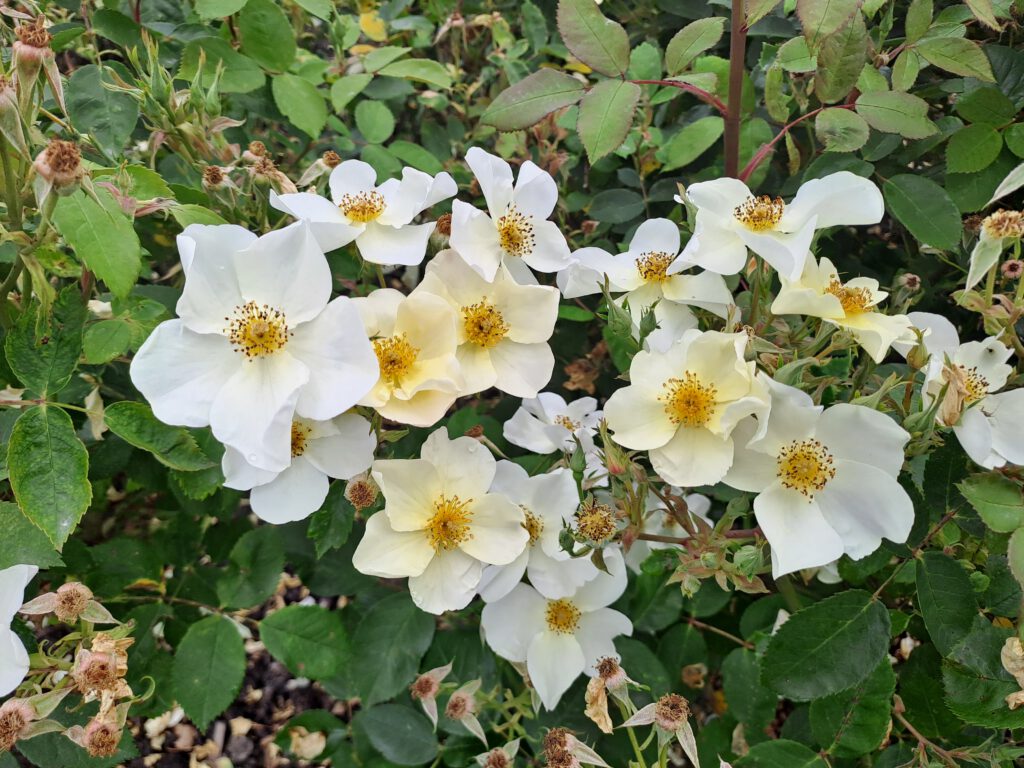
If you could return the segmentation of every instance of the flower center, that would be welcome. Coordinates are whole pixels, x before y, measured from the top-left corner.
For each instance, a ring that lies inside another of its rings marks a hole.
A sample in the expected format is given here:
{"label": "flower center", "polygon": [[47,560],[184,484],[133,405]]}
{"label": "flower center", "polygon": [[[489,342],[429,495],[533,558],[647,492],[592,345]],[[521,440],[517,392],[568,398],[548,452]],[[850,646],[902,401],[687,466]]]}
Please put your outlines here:
{"label": "flower center", "polygon": [[1020,238],[1024,233],[1024,213],[1011,210],[1001,210],[993,213],[984,219],[982,225],[987,235],[992,238]]}
{"label": "flower center", "polygon": [[963,375],[963,386],[965,394],[965,403],[969,405],[977,402],[985,398],[988,394],[989,384],[986,378],[979,373],[976,367],[967,368],[962,365],[957,365]]}
{"label": "flower center", "polygon": [[398,384],[401,380],[410,370],[417,358],[419,350],[409,343],[405,333],[373,340],[373,344],[379,365],[381,378],[394,385]]}
{"label": "flower center", "polygon": [[850,315],[871,311],[871,293],[867,288],[861,287],[853,288],[843,285],[837,278],[833,278],[827,287],[825,292],[836,297],[840,302],[845,314]]}
{"label": "flower center", "polygon": [[567,416],[563,415],[554,417],[553,422],[571,432],[576,432],[581,426],[579,422],[573,420]]}
{"label": "flower center", "polygon": [[252,300],[235,308],[233,317],[225,319],[229,324],[225,332],[236,351],[242,353],[250,360],[274,354],[285,347],[290,334],[284,314],[280,311],[265,304],[260,306]]}
{"label": "flower center", "polygon": [[689,427],[704,427],[713,415],[716,403],[717,389],[713,384],[704,384],[696,374],[686,371],[682,378],[671,378],[663,385],[666,391],[659,399],[663,404],[666,412],[673,423]]}
{"label": "flower center", "polygon": [[298,421],[293,421],[291,428],[291,455],[293,459],[303,455],[307,447],[309,437],[312,431],[311,427]]}
{"label": "flower center", "polygon": [[425,529],[427,537],[436,552],[451,550],[473,537],[469,527],[473,517],[473,512],[468,508],[473,499],[463,501],[457,496],[448,497],[443,495],[434,500],[434,513],[428,521]]}
{"label": "flower center", "polygon": [[572,634],[577,629],[582,612],[568,599],[548,600],[546,611],[546,619],[548,627],[551,631],[561,634]]}
{"label": "flower center", "polygon": [[477,303],[461,308],[464,332],[468,341],[482,347],[489,349],[494,347],[504,339],[511,327],[505,322],[501,312],[491,303],[483,299]]}
{"label": "flower center", "polygon": [[534,228],[529,218],[520,213],[515,206],[511,205],[503,216],[498,219],[497,224],[499,243],[504,252],[511,256],[523,257],[531,254],[535,243]]}
{"label": "flower center", "polygon": [[543,519],[521,504],[520,507],[524,514],[524,518],[523,527],[527,532],[529,536],[528,545],[532,547],[537,543],[544,529],[544,523]]}
{"label": "flower center", "polygon": [[812,438],[800,441],[794,441],[780,450],[777,459],[777,475],[784,487],[798,491],[809,499],[813,498],[815,492],[822,490],[835,475],[834,458],[822,443]]}
{"label": "flower center", "polygon": [[612,510],[609,506],[591,500],[584,503],[575,514],[576,529],[579,536],[585,540],[597,543],[602,543],[612,538],[616,532],[615,517]]}
{"label": "flower center", "polygon": [[782,217],[786,205],[780,197],[772,198],[768,196],[760,196],[758,197],[751,197],[734,209],[734,217],[751,230],[757,232],[766,231],[774,229]]}
{"label": "flower center", "polygon": [[665,252],[645,252],[636,260],[636,267],[639,274],[646,283],[662,283],[668,280],[667,270],[675,259],[675,255]]}
{"label": "flower center", "polygon": [[374,190],[369,192],[360,192],[356,194],[346,194],[342,196],[339,207],[345,216],[351,221],[359,223],[367,223],[375,220],[382,215],[386,207],[385,199],[378,191]]}

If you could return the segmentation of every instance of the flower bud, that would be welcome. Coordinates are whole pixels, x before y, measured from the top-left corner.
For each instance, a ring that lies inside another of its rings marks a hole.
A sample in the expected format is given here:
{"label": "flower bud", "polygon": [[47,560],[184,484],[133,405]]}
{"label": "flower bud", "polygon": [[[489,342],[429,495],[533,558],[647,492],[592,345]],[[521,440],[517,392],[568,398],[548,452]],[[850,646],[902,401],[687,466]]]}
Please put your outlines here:
{"label": "flower bud", "polygon": [[45,18],[40,15],[31,23],[18,25],[15,29],[16,40],[13,46],[12,59],[14,66],[14,76],[21,109],[27,113],[34,93],[40,70],[44,70],[48,82],[59,105],[65,111],[61,78],[55,62],[55,55],[50,46],[52,38],[45,26]]}
{"label": "flower bud", "polygon": [[24,731],[26,727],[36,716],[34,709],[26,702],[16,699],[12,699],[0,704],[0,754],[10,751]]}
{"label": "flower bud", "polygon": [[79,582],[69,582],[58,588],[56,592],[57,597],[54,612],[55,616],[64,623],[76,623],[80,617],[86,610],[93,594],[89,588]]}

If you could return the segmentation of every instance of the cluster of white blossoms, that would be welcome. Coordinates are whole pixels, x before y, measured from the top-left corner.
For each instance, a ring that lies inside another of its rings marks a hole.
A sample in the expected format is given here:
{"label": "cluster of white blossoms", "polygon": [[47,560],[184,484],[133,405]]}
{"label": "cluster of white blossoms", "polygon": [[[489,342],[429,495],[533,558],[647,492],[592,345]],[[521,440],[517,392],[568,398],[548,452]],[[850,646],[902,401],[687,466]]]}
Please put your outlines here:
{"label": "cluster of white blossoms", "polygon": [[[252,510],[270,523],[301,519],[321,507],[331,478],[351,478],[369,469],[384,498],[383,509],[370,515],[353,559],[358,571],[384,578],[406,578],[414,603],[433,614],[464,608],[478,595],[485,603],[481,626],[488,645],[527,675],[543,704],[551,709],[580,673],[594,676],[601,659],[617,658],[613,638],[633,632],[629,618],[612,608],[645,556],[712,527],[710,498],[692,491],[721,483],[752,494],[758,530],[770,546],[773,576],[865,557],[887,540],[905,542],[915,519],[911,500],[898,482],[910,436],[892,417],[863,404],[822,405],[760,368],[729,285],[738,273],[770,282],[773,267],[781,284],[770,313],[817,318],[880,364],[892,349],[926,360],[923,396],[941,426],[952,427],[970,457],[987,468],[1024,460],[1024,443],[1012,427],[1024,417],[1024,389],[1004,394],[1010,350],[996,339],[960,344],[949,322],[931,315],[885,315],[877,280],[842,279],[830,260],[811,254],[818,229],[878,223],[885,209],[875,184],[845,171],[804,183],[792,201],[753,195],[742,182],[727,178],[692,185],[682,199],[695,226],[685,247],[677,224],[665,218],[642,222],[618,256],[594,247],[572,252],[552,216],[559,194],[551,176],[527,160],[515,176],[508,162],[475,148],[466,154],[488,210],[455,199],[446,246],[431,257],[411,292],[382,287],[363,296],[336,298],[325,252],[353,242],[364,262],[417,267],[425,260],[435,223],[413,223],[424,210],[458,193],[452,177],[409,170],[380,184],[367,163],[344,161],[329,175],[330,200],[312,192],[271,196],[271,204],[299,221],[260,237],[234,226],[189,226],[178,240],[185,281],[176,319],[160,324],[133,360],[131,376],[159,419],[171,424],[209,428],[225,448],[223,467],[227,486],[249,491]],[[570,403],[547,391],[556,360],[549,346],[561,301],[603,292],[631,321],[640,349],[632,358],[628,379],[603,405],[587,396]],[[506,441],[534,454],[551,455],[548,471],[532,476],[485,439],[450,435],[443,426],[428,435],[416,459],[375,459],[383,420],[425,429],[437,425],[458,399],[493,388],[524,400],[502,429]],[[640,498],[640,514],[626,510],[623,497]],[[664,501],[666,493],[685,501],[680,510]],[[644,452],[655,476],[646,477],[639,452]],[[702,317],[720,328],[701,330]]]}

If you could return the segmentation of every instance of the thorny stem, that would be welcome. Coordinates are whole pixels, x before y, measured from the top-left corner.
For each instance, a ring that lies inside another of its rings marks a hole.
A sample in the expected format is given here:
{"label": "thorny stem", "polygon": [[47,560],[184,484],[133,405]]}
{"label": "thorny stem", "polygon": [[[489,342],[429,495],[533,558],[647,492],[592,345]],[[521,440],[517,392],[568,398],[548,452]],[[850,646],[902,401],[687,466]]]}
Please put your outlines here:
{"label": "thorny stem", "polygon": [[711,93],[692,84],[673,80],[630,80],[630,82],[640,85],[657,85],[667,87],[674,87],[689,93],[695,96],[699,99],[712,106],[722,114],[727,114],[728,108],[723,101]]}
{"label": "thorny stem", "polygon": [[[653,534],[643,532],[637,535],[637,539],[641,540],[684,545],[690,540],[687,538],[670,536],[658,534]],[[759,526],[751,529],[741,529],[731,530],[724,533],[724,538],[735,539],[745,539],[762,537],[763,535]]]}
{"label": "thorny stem", "polygon": [[944,763],[955,768],[959,766],[952,754],[943,749],[926,738],[899,712],[894,709],[893,713],[896,718],[918,742],[921,747],[931,749]]}
{"label": "thorny stem", "polygon": [[738,176],[739,154],[739,142],[742,95],[747,30],[745,22],[745,0],[732,0],[732,10],[730,22],[730,35],[728,108],[724,119],[725,175],[734,178],[743,178]]}
{"label": "thorny stem", "polygon": [[796,126],[808,119],[815,116],[826,108],[852,109],[854,105],[848,104],[840,104],[818,108],[800,116],[784,126],[776,136],[766,144],[762,145],[737,177],[742,181],[746,181],[780,140],[784,138],[786,134]]}

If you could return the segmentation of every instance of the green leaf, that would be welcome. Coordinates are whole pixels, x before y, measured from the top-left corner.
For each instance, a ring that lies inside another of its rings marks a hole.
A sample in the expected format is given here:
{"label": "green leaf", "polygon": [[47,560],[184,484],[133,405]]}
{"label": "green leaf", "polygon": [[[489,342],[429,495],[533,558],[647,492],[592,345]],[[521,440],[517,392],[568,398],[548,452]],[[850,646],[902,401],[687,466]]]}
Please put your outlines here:
{"label": "green leaf", "polygon": [[754,652],[743,648],[735,648],[725,659],[721,667],[723,691],[730,711],[737,720],[745,725],[748,730],[760,731],[774,720],[778,697],[774,693],[760,684],[761,671],[760,660]]}
{"label": "green leaf", "polygon": [[616,79],[608,79],[600,82],[583,97],[580,103],[577,129],[591,163],[617,149],[624,142],[633,122],[634,112],[641,94],[640,85]]}
{"label": "green leaf", "polygon": [[828,597],[793,614],[771,639],[762,660],[762,682],[782,695],[795,701],[806,701],[836,693],[856,685],[869,675],[888,650],[890,619],[885,607],[869,593],[861,590],[851,590]]}
{"label": "green leaf", "polygon": [[747,754],[732,763],[735,768],[827,768],[828,764],[817,754],[807,747],[797,742],[784,739],[778,739],[753,745]]}
{"label": "green leaf", "polygon": [[206,21],[230,16],[242,9],[248,0],[195,0],[195,9],[200,18]]}
{"label": "green leaf", "polygon": [[627,32],[621,25],[605,17],[594,0],[559,0],[557,11],[557,24],[564,43],[573,55],[597,72],[610,76],[624,75],[629,65],[629,41]]}
{"label": "green leaf", "polygon": [[845,98],[855,86],[867,56],[868,34],[862,17],[858,12],[845,25],[822,40],[817,56],[817,69],[815,77],[815,95],[824,103],[832,103]]}
{"label": "green leaf", "polygon": [[384,598],[374,605],[363,618],[355,632],[353,640],[353,656],[349,672],[357,693],[367,706],[389,699],[407,687],[417,675],[421,659],[429,647],[434,636],[435,624],[434,618],[418,609],[407,594],[401,593]]}
{"label": "green leaf", "polygon": [[229,566],[217,581],[216,590],[222,607],[233,609],[251,608],[260,604],[274,594],[285,566],[285,556],[281,539],[275,528],[270,526],[261,526],[244,534],[233,546],[229,556]]}
{"label": "green leaf", "polygon": [[993,626],[988,619],[979,615],[975,618],[974,627],[962,642],[960,661],[948,659],[942,663],[942,675],[947,704],[952,712],[966,723],[991,728],[1024,728],[1024,709],[1009,710],[1005,697],[1020,690],[1020,684],[1002,667],[1000,655],[1005,642],[1012,634],[1010,630]]}
{"label": "green leaf", "polygon": [[1009,566],[1012,573],[1019,584],[1024,588],[1024,527],[1018,529],[1010,536],[1007,549],[1007,557]]}
{"label": "green leaf", "polygon": [[988,86],[975,89],[965,94],[956,101],[955,108],[957,113],[965,120],[970,123],[984,123],[998,127],[1005,125],[1013,120],[1017,112],[1013,102],[995,86]]}
{"label": "green leaf", "polygon": [[955,560],[941,552],[931,551],[923,554],[916,564],[916,582],[918,593],[918,604],[933,643],[943,656],[952,656],[970,632],[975,618],[978,614],[977,601],[967,573]]}
{"label": "green leaf", "polygon": [[723,35],[726,19],[721,17],[713,17],[699,19],[685,26],[674,35],[666,47],[665,56],[665,67],[669,76],[673,76],[680,73],[700,54],[717,44]]}
{"label": "green leaf", "polygon": [[716,115],[702,117],[688,123],[656,151],[656,158],[663,163],[662,171],[670,171],[690,164],[717,142],[724,132],[724,119]]}
{"label": "green leaf", "polygon": [[275,103],[292,124],[314,139],[319,137],[326,124],[328,113],[323,93],[304,78],[290,74],[282,74],[274,77],[271,82]]}
{"label": "green leaf", "polygon": [[183,471],[195,471],[208,468],[215,465],[199,447],[194,438],[185,428],[164,424],[154,416],[148,404],[140,402],[122,401],[107,406],[105,410],[105,420],[110,430],[133,446],[149,452],[161,463],[172,469]]}
{"label": "green leaf", "polygon": [[80,189],[70,196],[59,197],[53,217],[57,229],[74,251],[76,255],[99,279],[103,280],[114,295],[122,298],[128,295],[138,278],[141,268],[141,246],[133,226],[109,190],[97,186],[94,191],[99,202]]}
{"label": "green leaf", "polygon": [[958,485],[960,491],[990,529],[999,533],[1010,533],[1024,525],[1024,498],[1019,485],[1003,475],[995,473],[974,474]]}
{"label": "green leaf", "polygon": [[316,606],[291,605],[269,614],[260,624],[260,636],[269,653],[288,667],[294,675],[317,679],[327,678],[339,674],[349,661],[351,653],[347,636],[339,614]]}
{"label": "green leaf", "polygon": [[591,217],[599,221],[616,224],[628,221],[639,215],[642,211],[644,206],[643,198],[637,193],[631,190],[623,189],[608,189],[600,192],[593,198],[588,212]]}
{"label": "green leaf", "polygon": [[331,0],[294,0],[297,4],[311,14],[325,20],[329,20],[332,12],[332,4]]}
{"label": "green leaf", "polygon": [[355,511],[351,504],[345,497],[345,484],[341,482],[333,482],[330,487],[328,494],[321,508],[311,516],[306,535],[314,542],[317,559],[322,558],[328,551],[343,546],[350,536],[354,521]]}
{"label": "green leaf", "polygon": [[913,95],[896,91],[891,92],[878,90],[860,94],[856,102],[856,110],[868,123],[874,129],[889,133],[897,133],[907,138],[914,139],[924,138],[937,132],[939,128],[927,117],[928,103]]}
{"label": "green leaf", "polygon": [[363,91],[373,78],[373,74],[363,73],[344,76],[333,83],[330,90],[331,103],[335,111],[340,113],[344,111],[353,98]]}
{"label": "green leaf", "polygon": [[107,89],[104,85],[116,82],[109,69],[90,64],[74,69],[65,89],[68,115],[77,129],[92,136],[103,150],[112,157],[122,150],[133,132],[139,117],[139,104],[130,94]]}
{"label": "green leaf", "polygon": [[973,77],[986,82],[994,82],[995,78],[990,64],[981,46],[974,41],[955,37],[935,37],[919,42],[915,47],[918,53],[935,66],[958,75]]}
{"label": "green leaf", "polygon": [[238,27],[242,38],[241,51],[267,69],[281,71],[286,71],[293,61],[297,50],[296,38],[287,15],[273,0],[248,0],[244,8],[238,16]]}
{"label": "green leaf", "polygon": [[183,229],[191,224],[227,224],[228,222],[215,212],[202,206],[194,204],[182,204],[171,207],[170,211],[175,220]]}
{"label": "green leaf", "polygon": [[444,170],[442,163],[428,150],[418,144],[402,140],[396,140],[389,143],[387,150],[407,165],[432,175],[436,175]]}
{"label": "green leaf", "polygon": [[911,90],[919,75],[922,61],[919,55],[912,49],[906,49],[897,56],[892,68],[892,82],[893,90],[905,92]]}
{"label": "green leaf", "polygon": [[481,122],[502,131],[511,131],[526,128],[538,122],[552,112],[574,104],[581,99],[585,92],[583,83],[571,76],[553,69],[543,68],[523,79],[498,95],[481,116]]}
{"label": "green leaf", "polygon": [[989,205],[1007,195],[1011,194],[1024,185],[1024,163],[1018,165],[1011,171],[1006,176],[999,184],[993,193],[987,205]]}
{"label": "green leaf", "polygon": [[797,0],[796,5],[797,15],[801,23],[805,38],[812,49],[816,48],[824,38],[832,34],[842,27],[854,14],[858,12],[861,0]]}
{"label": "green leaf", "polygon": [[863,146],[868,140],[870,133],[870,128],[864,119],[857,113],[847,109],[837,108],[828,108],[819,113],[815,119],[815,132],[817,137],[825,146],[827,151],[840,152],[852,152]]}
{"label": "green leaf", "polygon": [[44,532],[29,520],[15,503],[0,501],[0,528],[3,532],[0,542],[0,571],[19,564],[35,565],[44,568],[63,566],[63,561]]}
{"label": "green leaf", "polygon": [[999,132],[990,125],[978,123],[966,126],[952,135],[947,144],[946,151],[947,170],[952,173],[969,173],[982,170],[994,162],[1002,149],[1002,138]]}
{"label": "green leaf", "polygon": [[184,48],[177,78],[190,81],[195,79],[199,67],[200,53],[205,57],[203,66],[201,83],[206,87],[211,86],[219,66],[223,69],[218,89],[223,93],[246,93],[262,87],[265,81],[265,74],[257,62],[245,55],[238,53],[227,41],[217,37],[203,37],[189,42]]}
{"label": "green leaf", "polygon": [[416,766],[428,764],[437,754],[438,746],[433,727],[425,715],[409,707],[395,704],[381,704],[358,713],[354,724],[363,730],[373,747],[390,762],[402,766]]}
{"label": "green leaf", "polygon": [[809,50],[806,39],[802,37],[795,37],[788,40],[780,46],[776,56],[781,67],[788,72],[799,73],[807,73],[815,71],[818,65],[816,55]]}
{"label": "green leaf", "polygon": [[203,730],[233,702],[241,687],[245,675],[246,657],[242,638],[236,626],[227,618],[216,615],[201,619],[189,627],[175,653],[172,678],[175,698],[199,729]]}
{"label": "green leaf", "polygon": [[441,89],[449,89],[452,85],[452,78],[450,73],[440,62],[429,59],[406,59],[389,64],[378,70],[378,74],[423,82]]}
{"label": "green leaf", "polygon": [[773,10],[780,0],[746,0],[745,5],[747,26],[751,27]]}
{"label": "green leaf", "polygon": [[912,0],[906,14],[905,23],[905,41],[908,45],[914,43],[925,35],[931,25],[933,14],[933,0]]}
{"label": "green leaf", "polygon": [[354,113],[356,126],[366,141],[372,144],[380,144],[386,141],[392,134],[395,128],[395,119],[389,108],[383,102],[371,101],[361,101],[356,107]]}
{"label": "green leaf", "polygon": [[80,293],[74,285],[63,289],[54,303],[50,317],[41,316],[41,305],[33,304],[18,318],[15,326],[9,331],[4,344],[7,363],[29,393],[45,400],[68,386],[82,351],[82,330],[87,312]]}
{"label": "green leaf", "polygon": [[865,755],[878,749],[887,735],[890,725],[892,698],[896,683],[896,678],[889,660],[885,657],[867,678],[851,690],[816,700],[810,704],[810,724],[816,740],[824,746],[827,752],[843,758]]}
{"label": "green leaf", "polygon": [[400,58],[410,52],[411,48],[399,46],[383,46],[369,51],[362,59],[364,69],[369,72],[375,73],[381,68]]}
{"label": "green leaf", "polygon": [[888,179],[883,186],[883,193],[888,211],[898,219],[917,240],[936,248],[950,250],[958,245],[962,229],[962,223],[959,211],[944,189],[924,176],[901,174]]}
{"label": "green leaf", "polygon": [[1001,31],[1001,26],[996,18],[993,5],[992,0],[965,0],[966,5],[969,7],[973,15],[986,26],[997,31]]}
{"label": "green leaf", "polygon": [[107,319],[94,324],[85,333],[83,340],[83,349],[86,361],[91,364],[103,364],[126,352],[131,344],[132,336],[132,330],[129,324],[119,319]]}
{"label": "green leaf", "polygon": [[59,551],[88,508],[92,497],[92,489],[88,479],[89,456],[87,450],[75,433],[73,424],[67,413],[55,406],[40,405],[26,410],[15,423],[8,446],[8,466],[11,484],[16,500],[25,516],[44,532],[54,547]]}

